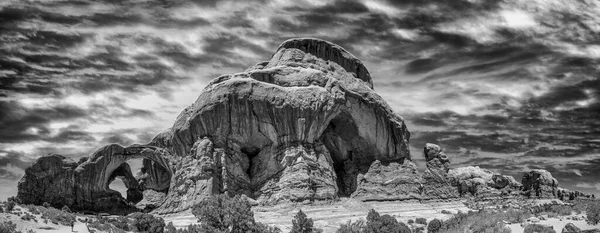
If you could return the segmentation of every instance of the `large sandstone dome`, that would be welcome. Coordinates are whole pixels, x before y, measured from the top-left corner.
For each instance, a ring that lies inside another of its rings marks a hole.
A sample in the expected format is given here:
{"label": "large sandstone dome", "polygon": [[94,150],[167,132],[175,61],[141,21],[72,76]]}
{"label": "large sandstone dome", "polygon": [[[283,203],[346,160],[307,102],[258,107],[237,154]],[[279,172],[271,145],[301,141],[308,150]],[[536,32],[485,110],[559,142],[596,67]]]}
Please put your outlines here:
{"label": "large sandstone dome", "polygon": [[[109,145],[99,149],[88,157],[76,162],[58,155],[42,157],[28,170],[19,184],[18,197],[25,203],[41,204],[46,201],[55,206],[68,205],[75,209],[106,211],[136,203],[145,198],[147,191],[159,192],[166,196],[156,203],[159,212],[165,213],[185,210],[206,196],[217,193],[243,194],[264,203],[275,203],[285,200],[297,201],[327,199],[353,195],[358,187],[358,177],[368,172],[374,161],[403,164],[405,159],[411,160],[408,145],[410,135],[403,121],[374,90],[370,74],[361,61],[339,46],[323,40],[302,38],[284,41],[269,61],[262,62],[241,73],[220,76],[207,85],[197,100],[180,114],[172,128],[156,136],[149,144],[128,146]],[[108,188],[108,184],[116,178],[123,179],[128,189],[127,201],[116,192]],[[144,158],[143,176],[134,177],[126,161],[133,158]]]}

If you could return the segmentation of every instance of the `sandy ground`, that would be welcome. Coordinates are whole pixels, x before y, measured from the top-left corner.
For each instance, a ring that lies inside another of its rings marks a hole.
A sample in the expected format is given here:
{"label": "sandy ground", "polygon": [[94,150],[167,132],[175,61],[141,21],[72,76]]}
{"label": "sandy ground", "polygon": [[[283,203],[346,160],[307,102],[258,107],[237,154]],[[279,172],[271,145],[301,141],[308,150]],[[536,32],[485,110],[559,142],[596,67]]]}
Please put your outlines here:
{"label": "sandy ground", "polygon": [[[542,220],[535,224],[545,225],[548,226],[552,226],[555,231],[557,232],[561,232],[565,225],[569,223],[572,223],[581,229],[581,230],[598,229],[598,226],[595,226],[587,224],[584,220],[571,220],[567,220],[565,216],[560,218],[550,218],[546,220]],[[509,224],[508,226],[511,230],[512,233],[522,233],[524,232],[524,228],[519,224]],[[573,216],[577,216],[581,219],[583,215],[579,214],[581,215],[571,215]]]}
{"label": "sandy ground", "polygon": [[[50,222],[46,225],[40,215],[34,215],[38,221],[37,224],[34,220],[28,221],[22,220],[21,217],[13,214],[0,213],[0,222],[11,221],[17,225],[16,229],[24,233],[25,233],[29,230],[39,233],[66,233],[70,232],[85,233],[89,232],[85,224],[80,222],[81,221],[76,221],[72,231],[70,226],[58,225],[54,224]],[[22,207],[16,206],[14,210],[15,212],[31,213]],[[78,219],[82,219],[79,216]]]}
{"label": "sandy ground", "polygon": [[[416,201],[376,202],[362,202],[348,199],[344,199],[339,202],[314,205],[291,204],[283,204],[275,206],[265,207],[258,206],[253,208],[255,219],[260,222],[281,228],[284,232],[288,232],[291,228],[293,216],[301,209],[311,218],[315,221],[315,226],[321,228],[326,232],[335,232],[339,225],[350,220],[354,221],[360,219],[364,219],[370,209],[374,209],[381,214],[388,214],[405,223],[410,219],[414,219],[418,217],[422,217],[430,220],[436,218],[444,220],[450,218],[451,214],[442,214],[441,211],[446,210],[456,214],[459,211],[466,211],[470,210],[460,201],[444,202],[432,202],[420,203]],[[172,215],[163,216],[166,223],[171,222],[177,227],[184,227],[190,224],[196,223],[197,219],[189,212]]]}

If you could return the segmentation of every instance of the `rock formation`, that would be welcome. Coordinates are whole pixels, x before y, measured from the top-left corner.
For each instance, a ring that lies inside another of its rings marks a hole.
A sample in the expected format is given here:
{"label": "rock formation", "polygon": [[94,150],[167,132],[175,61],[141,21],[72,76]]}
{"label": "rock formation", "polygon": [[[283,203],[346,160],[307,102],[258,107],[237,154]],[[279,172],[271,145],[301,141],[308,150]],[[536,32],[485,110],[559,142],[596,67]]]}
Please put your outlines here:
{"label": "rock formation", "polygon": [[[308,201],[350,197],[366,200],[442,199],[472,196],[498,195],[503,190],[519,190],[521,185],[512,178],[474,167],[450,169],[450,160],[438,145],[426,144],[424,151],[428,169],[421,175],[412,162],[408,147],[410,135],[404,122],[373,89],[372,78],[362,62],[342,48],[327,41],[303,38],[289,40],[281,44],[269,61],[261,62],[241,73],[220,76],[209,83],[194,103],[182,111],[171,128],[159,134],[148,145],[133,145],[126,147],[114,144],[103,147],[77,163],[59,155],[43,156],[33,164],[19,183],[18,196],[24,203],[40,204],[47,202],[56,207],[68,206],[72,209],[109,212],[132,207],[137,203],[139,208],[157,208],[154,213],[169,213],[187,210],[207,196],[219,193],[240,194],[264,204],[271,204],[283,201]],[[556,180],[539,171],[533,171],[523,181],[524,188],[542,196],[556,191]],[[109,184],[116,178],[122,179],[128,189],[126,200],[116,191],[109,189]],[[133,176],[126,160],[143,157],[143,168],[137,176]]]}
{"label": "rock formation", "polygon": [[521,182],[523,185],[523,190],[527,196],[542,197],[557,197],[558,182],[552,175],[551,173],[545,170],[537,169],[524,174]]}
{"label": "rock formation", "polygon": [[[360,60],[339,46],[320,39],[290,39],[281,44],[270,60],[256,65],[241,73],[220,76],[206,86],[196,101],[178,116],[172,128],[156,136],[149,144],[126,147],[111,145],[102,148],[78,163],[61,159],[40,158],[27,172],[19,186],[19,197],[26,203],[40,204],[45,201],[56,206],[67,205],[75,209],[103,211],[118,206],[111,203],[127,203],[117,192],[108,188],[108,184],[116,178],[124,179],[128,189],[128,202],[140,202],[140,196],[146,189],[167,193],[157,212],[165,213],[184,210],[208,195],[216,193],[242,194],[264,203],[275,203],[285,200],[296,201],[330,199],[340,196],[351,196],[358,188],[357,176],[367,173],[374,162],[402,164],[410,159],[408,144],[410,135],[403,121],[373,89],[371,76]],[[130,169],[122,164],[132,158],[145,158],[142,174],[133,180]],[[33,190],[48,190],[56,181],[62,185],[45,196],[37,196]],[[44,176],[47,182],[35,181]],[[52,176],[43,175],[52,171]]]}

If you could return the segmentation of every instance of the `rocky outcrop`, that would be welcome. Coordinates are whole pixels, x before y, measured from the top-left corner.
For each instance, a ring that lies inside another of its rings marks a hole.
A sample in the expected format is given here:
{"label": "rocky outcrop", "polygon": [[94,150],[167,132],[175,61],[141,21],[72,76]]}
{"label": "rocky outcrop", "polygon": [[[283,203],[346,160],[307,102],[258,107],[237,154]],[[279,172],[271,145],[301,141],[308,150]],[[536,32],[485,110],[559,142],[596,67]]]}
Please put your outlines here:
{"label": "rocky outcrop", "polygon": [[24,203],[41,205],[45,202],[51,203],[55,206],[61,207],[66,205],[71,206],[75,204],[77,200],[75,192],[75,180],[73,179],[78,164],[74,161],[61,155],[49,155],[40,158],[30,167],[26,171],[24,176],[18,184],[18,198]]}
{"label": "rocky outcrop", "polygon": [[580,233],[581,231],[581,229],[574,224],[573,223],[569,223],[567,224],[566,224],[564,228],[563,228],[561,232],[564,233]]}
{"label": "rocky outcrop", "polygon": [[523,191],[526,196],[535,197],[557,197],[558,181],[553,177],[551,173],[545,170],[537,169],[524,174],[521,182],[523,185]]}
{"label": "rocky outcrop", "polygon": [[[136,158],[150,159],[160,165],[170,173],[171,166],[169,161],[170,155],[166,150],[150,146],[133,145],[126,147],[113,144],[98,149],[88,157],[83,158],[77,163],[62,156],[56,155],[41,157],[30,167],[26,169],[25,175],[19,183],[17,195],[23,203],[40,205],[46,202],[55,207],[60,208],[65,205],[74,210],[92,210],[106,212],[122,211],[131,207],[130,202],[140,202],[143,197],[143,189],[133,175],[129,166],[125,161]],[[116,178],[122,179],[128,190],[126,199],[123,198],[119,192],[109,189],[109,184]]]}
{"label": "rocky outcrop", "polygon": [[[153,209],[155,213],[172,213],[186,210],[210,195],[221,193],[244,195],[255,203],[270,204],[286,201],[309,201],[351,197],[367,200],[444,199],[462,196],[482,196],[520,187],[514,179],[477,168],[449,169],[450,160],[438,145],[426,144],[424,151],[428,168],[421,176],[412,162],[408,147],[410,135],[404,122],[373,89],[372,78],[362,62],[342,48],[329,42],[316,39],[290,39],[281,44],[269,61],[259,63],[243,72],[217,77],[207,85],[194,103],[182,111],[171,128],[159,134],[148,145],[106,145],[77,163],[58,155],[42,157],[29,169],[19,184],[18,197],[25,203],[41,204],[45,201],[57,207],[66,205],[75,210],[81,209],[106,212],[133,207],[137,202],[138,208]],[[524,187],[537,193],[546,194],[556,186],[538,172],[524,179]],[[128,190],[126,199],[108,186],[115,178],[123,179]],[[134,178],[126,161],[137,158],[143,158],[143,168]]]}
{"label": "rocky outcrop", "polygon": [[[149,144],[126,147],[111,145],[102,148],[78,163],[69,165],[71,170],[63,170],[59,164],[54,168],[59,175],[50,183],[35,183],[38,173],[30,172],[18,194],[26,197],[32,189],[44,189],[52,182],[66,182],[59,192],[74,196],[67,202],[73,209],[104,210],[117,206],[111,203],[131,204],[140,201],[140,194],[151,190],[167,194],[156,212],[165,213],[181,211],[189,208],[203,198],[216,193],[241,194],[265,204],[291,200],[296,201],[332,199],[341,196],[351,196],[359,187],[358,178],[368,172],[375,160],[385,164],[402,164],[410,159],[408,144],[410,135],[403,121],[373,89],[372,78],[362,62],[341,47],[323,40],[303,38],[289,40],[281,44],[269,61],[262,62],[241,73],[220,76],[208,84],[194,103],[182,111],[171,128],[156,136]],[[144,158],[143,171],[133,180],[123,163],[132,158]],[[129,186],[127,201],[108,187],[108,182],[121,177]],[[31,198],[25,198],[26,202],[38,201]],[[34,165],[36,169],[46,171],[39,165]],[[52,200],[48,196],[37,199]]]}

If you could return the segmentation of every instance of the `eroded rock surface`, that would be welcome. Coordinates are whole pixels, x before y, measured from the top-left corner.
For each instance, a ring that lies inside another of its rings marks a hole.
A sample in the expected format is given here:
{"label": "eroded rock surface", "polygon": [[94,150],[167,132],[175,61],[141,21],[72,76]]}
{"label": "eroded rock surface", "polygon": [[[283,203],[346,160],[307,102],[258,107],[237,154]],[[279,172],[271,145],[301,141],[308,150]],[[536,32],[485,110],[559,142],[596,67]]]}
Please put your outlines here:
{"label": "eroded rock surface", "polygon": [[[66,203],[76,209],[104,210],[116,203],[138,202],[147,190],[166,193],[165,199],[156,211],[162,213],[183,211],[207,196],[217,193],[242,194],[261,203],[331,199],[341,196],[351,196],[359,188],[358,178],[368,172],[374,160],[385,164],[400,163],[410,160],[408,145],[410,135],[403,121],[373,89],[372,78],[363,63],[341,47],[326,41],[308,38],[289,40],[281,44],[269,61],[259,63],[241,73],[220,76],[207,85],[194,103],[182,111],[171,128],[156,136],[149,144],[126,147],[111,145],[102,148],[78,163],[68,163],[69,169],[62,169],[63,165],[58,163],[51,170],[56,170],[53,182],[64,182],[66,187],[58,189],[56,193],[66,193],[74,197],[57,200],[53,204]],[[41,159],[29,172],[19,193],[28,202],[53,199],[51,197],[29,198],[29,189],[44,189],[52,182],[40,183],[33,182],[39,175],[34,170],[46,171],[47,167],[40,166],[47,160]],[[144,158],[144,167],[139,175],[132,180],[128,168],[121,164],[132,158]],[[107,185],[116,178],[122,178],[129,187],[127,201]]]}
{"label": "eroded rock surface", "polygon": [[527,193],[524,195],[535,197],[557,197],[558,181],[553,177],[551,173],[545,170],[537,169],[524,174],[521,182],[523,185],[523,191]]}
{"label": "eroded rock surface", "polygon": [[[155,213],[172,213],[186,210],[210,195],[221,193],[244,195],[256,204],[272,204],[284,201],[308,201],[352,197],[364,200],[444,199],[471,196],[499,195],[503,190],[519,189],[521,185],[512,178],[477,168],[450,169],[450,160],[439,146],[430,143],[423,148],[428,169],[421,175],[412,162],[408,147],[410,135],[404,122],[373,89],[372,78],[362,62],[341,47],[323,40],[302,38],[289,40],[281,44],[269,61],[259,63],[243,72],[217,77],[204,88],[195,102],[180,113],[172,127],[159,134],[147,145],[106,145],[78,162],[56,155],[43,157],[30,167],[19,184],[18,197],[25,203],[41,204],[47,202],[56,207],[68,206],[72,209],[108,212],[116,209],[131,208],[137,203],[139,208],[155,209]],[[542,196],[555,191],[557,183],[541,172],[535,172],[523,179],[524,188]],[[135,158],[144,158],[142,171],[134,178],[126,161]],[[128,190],[126,198],[108,187],[111,181],[122,178]]]}

